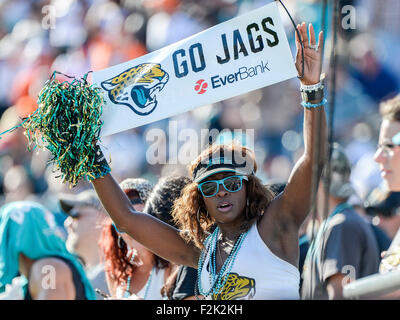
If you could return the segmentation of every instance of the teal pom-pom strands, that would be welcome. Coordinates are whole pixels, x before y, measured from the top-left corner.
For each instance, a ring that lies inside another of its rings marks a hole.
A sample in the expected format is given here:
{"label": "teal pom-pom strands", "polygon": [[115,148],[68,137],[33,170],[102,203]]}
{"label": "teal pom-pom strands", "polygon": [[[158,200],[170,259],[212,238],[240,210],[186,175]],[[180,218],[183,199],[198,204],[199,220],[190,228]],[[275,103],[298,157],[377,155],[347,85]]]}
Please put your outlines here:
{"label": "teal pom-pom strands", "polygon": [[[24,134],[28,137],[28,149],[32,150],[36,147],[49,149],[52,156],[49,163],[54,165],[54,169],[60,169],[62,182],[68,182],[73,188],[83,177],[91,180],[102,176],[110,171],[108,165],[100,164],[96,161],[96,145],[98,141],[102,123],[101,118],[103,102],[103,96],[100,88],[88,84],[87,79],[88,73],[81,79],[74,79],[70,82],[66,81],[61,82],[57,80],[55,71],[39,93],[37,110],[33,113],[20,124],[25,130]],[[11,131],[16,128],[6,130]]]}

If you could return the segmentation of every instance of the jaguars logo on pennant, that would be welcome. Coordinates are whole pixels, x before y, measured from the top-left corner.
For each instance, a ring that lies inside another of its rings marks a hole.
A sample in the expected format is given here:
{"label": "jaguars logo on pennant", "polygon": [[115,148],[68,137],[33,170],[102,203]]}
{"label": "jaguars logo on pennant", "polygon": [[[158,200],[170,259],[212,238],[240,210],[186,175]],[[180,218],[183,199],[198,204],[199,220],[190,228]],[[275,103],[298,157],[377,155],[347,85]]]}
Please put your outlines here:
{"label": "jaguars logo on pennant", "polygon": [[150,63],[143,63],[127,70],[112,78],[101,82],[101,87],[108,92],[108,96],[113,103],[120,105],[124,105],[128,107],[137,114],[143,116],[147,115],[153,112],[157,106],[158,103],[156,94],[162,90],[169,79],[169,74],[162,69],[160,64]]}

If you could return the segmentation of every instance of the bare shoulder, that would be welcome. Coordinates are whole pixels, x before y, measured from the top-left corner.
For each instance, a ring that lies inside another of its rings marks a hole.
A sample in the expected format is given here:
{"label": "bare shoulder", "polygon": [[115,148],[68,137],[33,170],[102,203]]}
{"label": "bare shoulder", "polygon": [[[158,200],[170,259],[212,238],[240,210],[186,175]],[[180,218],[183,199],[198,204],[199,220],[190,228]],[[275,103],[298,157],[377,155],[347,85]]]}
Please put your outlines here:
{"label": "bare shoulder", "polygon": [[43,258],[34,262],[31,268],[29,286],[33,299],[74,299],[75,293],[73,282],[72,272],[68,265],[63,260],[56,258]]}
{"label": "bare shoulder", "polygon": [[57,276],[59,273],[60,279],[68,278],[72,280],[72,273],[69,267],[63,260],[56,258],[50,257],[52,258],[43,258],[38,260],[33,263],[31,272],[31,276],[40,275],[46,274],[53,270],[53,271],[57,272]]}
{"label": "bare shoulder", "polygon": [[264,214],[261,219],[258,226],[259,230],[262,234],[266,233],[271,234],[271,230],[275,234],[279,235],[283,232],[285,233],[291,230],[294,230],[294,232],[298,232],[297,228],[294,228],[295,224],[290,214],[288,214],[285,204],[285,198],[283,197],[283,193],[274,198],[266,209]]}
{"label": "bare shoulder", "polygon": [[266,210],[262,218],[257,225],[260,236],[269,249],[276,255],[282,259],[294,265],[297,265],[298,253],[298,227],[290,215],[284,212],[285,207],[282,203],[282,199],[281,195],[272,200],[272,201]]}

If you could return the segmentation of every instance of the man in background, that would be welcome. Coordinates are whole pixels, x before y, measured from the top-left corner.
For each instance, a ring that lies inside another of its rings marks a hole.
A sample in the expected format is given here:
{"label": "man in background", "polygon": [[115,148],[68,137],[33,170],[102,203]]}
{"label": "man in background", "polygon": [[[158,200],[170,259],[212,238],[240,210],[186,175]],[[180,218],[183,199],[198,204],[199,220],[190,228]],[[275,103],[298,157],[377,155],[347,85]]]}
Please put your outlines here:
{"label": "man in background", "polygon": [[315,239],[310,245],[304,265],[303,272],[302,299],[343,299],[343,286],[350,281],[376,273],[379,265],[379,249],[372,229],[367,220],[360,216],[347,201],[354,192],[350,182],[350,176],[351,170],[350,163],[340,145],[334,144],[331,159],[331,179],[328,186],[326,167],[324,174],[324,178],[319,186],[317,207],[320,216],[325,208],[325,187],[328,191],[328,197],[327,201],[329,215],[322,221]]}
{"label": "man in background", "polygon": [[[91,188],[78,194],[58,194],[59,202],[62,209],[68,216],[64,223],[67,233],[66,247],[72,253],[76,254],[83,262],[87,276],[91,283],[94,289],[99,289],[105,293],[109,293],[105,278],[104,267],[100,260],[98,243],[102,228],[102,223],[107,216],[95,192]],[[96,293],[97,300],[103,300],[103,297]]]}

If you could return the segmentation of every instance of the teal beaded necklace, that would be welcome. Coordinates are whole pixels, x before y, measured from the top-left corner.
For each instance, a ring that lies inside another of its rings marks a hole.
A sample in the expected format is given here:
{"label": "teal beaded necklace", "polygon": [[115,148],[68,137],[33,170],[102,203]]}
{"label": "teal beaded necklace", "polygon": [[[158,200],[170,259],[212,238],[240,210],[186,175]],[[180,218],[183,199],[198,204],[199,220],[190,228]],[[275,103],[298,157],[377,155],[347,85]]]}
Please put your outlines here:
{"label": "teal beaded necklace", "polygon": [[[145,292],[143,298],[145,301],[147,298],[153,275],[155,267],[153,267],[146,284]],[[127,280],[127,283],[125,291],[123,296],[124,298],[128,298],[131,296],[130,289],[131,280],[131,276],[129,276]],[[136,256],[137,255],[135,251],[133,251],[130,260],[130,264],[133,264],[134,259]]]}
{"label": "teal beaded necklace", "polygon": [[[152,281],[152,277],[154,272],[155,267],[153,267],[153,268],[146,283],[145,293],[144,294],[143,299],[146,300],[148,295],[149,289]],[[124,294],[124,298],[128,298],[132,295],[131,294],[129,290],[131,281],[131,277],[129,275],[127,282],[126,290]]]}
{"label": "teal beaded necklace", "polygon": [[[216,259],[218,242],[218,238],[220,231],[219,227],[216,227],[213,233],[206,238],[205,243],[205,250],[202,250],[199,258],[198,265],[197,286],[199,293],[205,297],[207,297],[213,294],[218,294],[227,282],[230,273],[244,239],[247,235],[248,231],[241,233],[237,239],[231,251],[225,261],[223,265],[218,273],[216,271]],[[201,283],[201,274],[205,263],[205,259],[208,252],[210,252],[209,265],[209,274],[210,288],[207,292],[203,290]]]}

